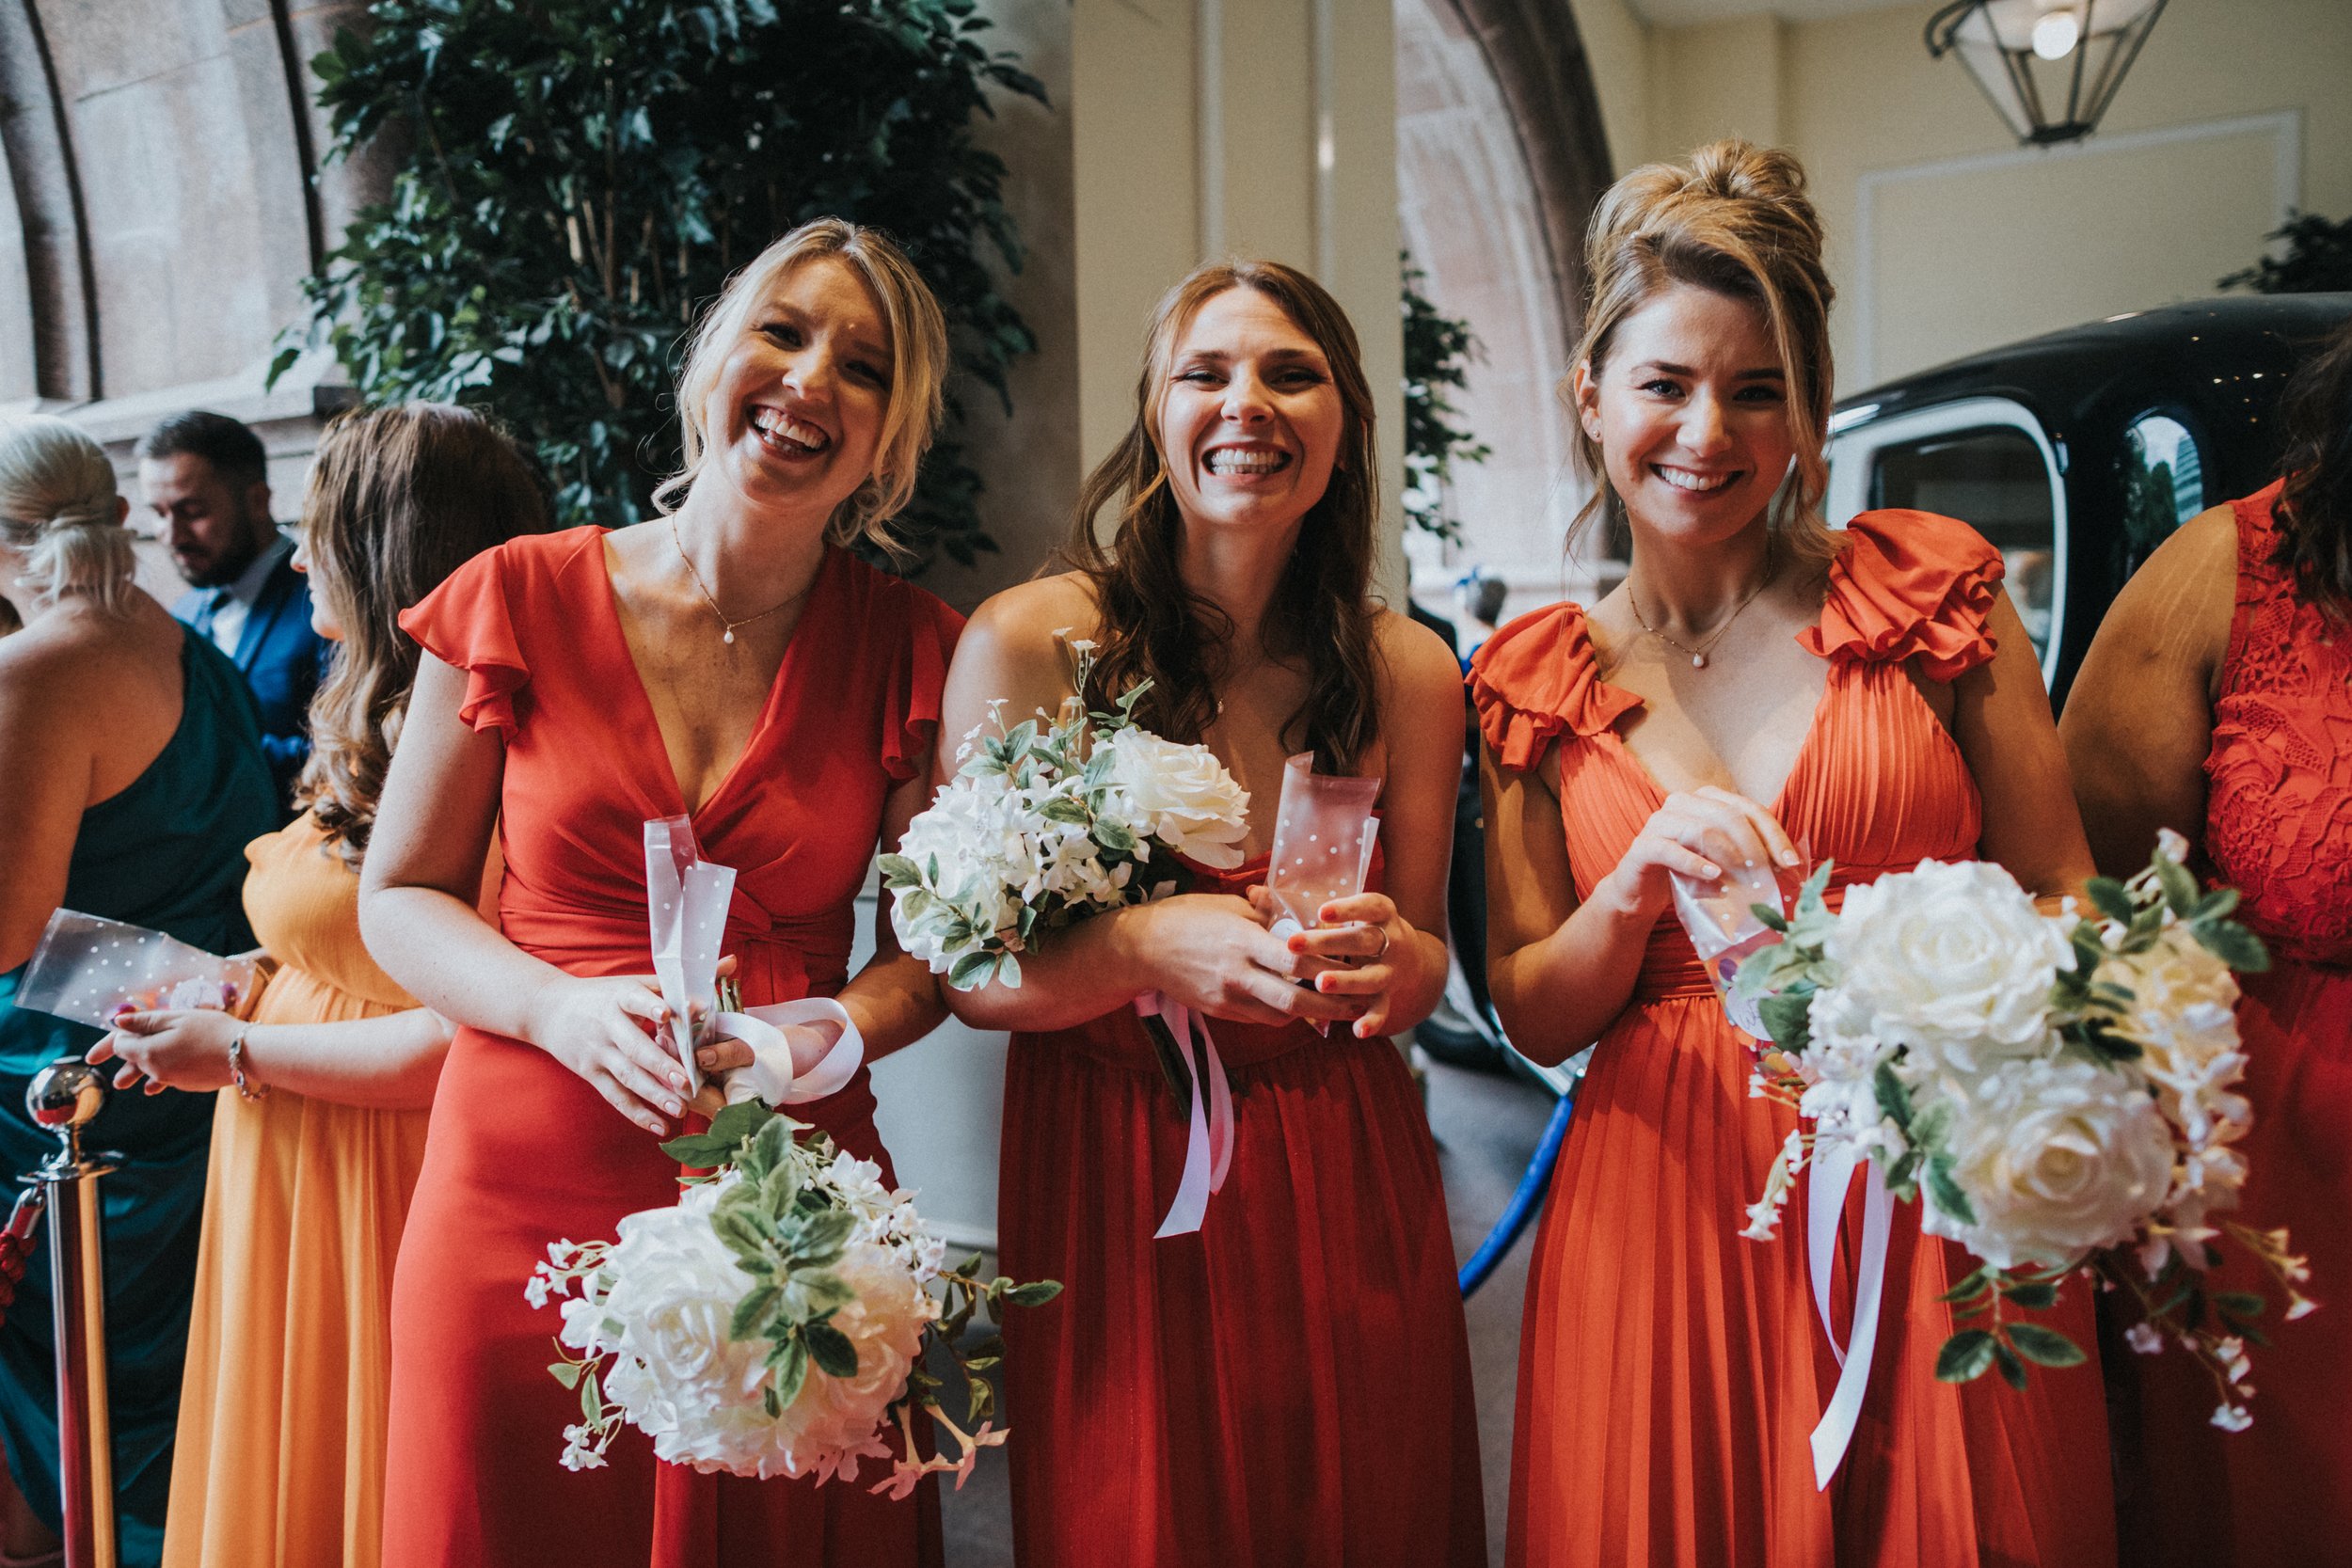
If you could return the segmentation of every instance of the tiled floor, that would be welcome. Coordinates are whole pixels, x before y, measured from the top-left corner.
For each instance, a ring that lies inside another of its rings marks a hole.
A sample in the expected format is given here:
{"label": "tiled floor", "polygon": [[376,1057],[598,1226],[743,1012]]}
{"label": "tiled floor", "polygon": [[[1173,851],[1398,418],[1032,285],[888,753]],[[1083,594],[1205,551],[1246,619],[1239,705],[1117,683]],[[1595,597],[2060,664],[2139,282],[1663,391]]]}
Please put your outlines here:
{"label": "tiled floor", "polygon": [[[1432,1123],[1438,1140],[1457,1258],[1467,1259],[1499,1216],[1538,1139],[1552,1104],[1549,1093],[1523,1080],[1469,1072],[1438,1065],[1431,1068],[1428,1098]],[[1528,1243],[1524,1238],[1466,1307],[1477,1395],[1492,1563],[1502,1562],[1502,1520],[1507,1484],[1519,1317]],[[947,1568],[1011,1568],[1006,1471],[1001,1452],[987,1454],[963,1491],[944,1496]]]}

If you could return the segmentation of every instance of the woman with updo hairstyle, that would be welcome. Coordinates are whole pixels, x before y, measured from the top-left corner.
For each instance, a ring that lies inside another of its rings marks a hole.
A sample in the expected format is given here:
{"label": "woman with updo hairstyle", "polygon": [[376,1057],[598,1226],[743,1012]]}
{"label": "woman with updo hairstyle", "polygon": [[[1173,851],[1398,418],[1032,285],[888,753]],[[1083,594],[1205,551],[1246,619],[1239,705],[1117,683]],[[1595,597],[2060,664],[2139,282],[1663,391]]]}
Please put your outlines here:
{"label": "woman with updo hairstyle", "polygon": [[[1729,1022],[1672,907],[1672,876],[1714,885],[1725,867],[1770,867],[1792,889],[1809,856],[1836,863],[1832,891],[1931,859],[1990,859],[2041,896],[2074,889],[2092,870],[2043,688],[2026,632],[2000,586],[2003,558],[1964,522],[1917,512],[1866,512],[1833,532],[1820,515],[1832,379],[1820,230],[1798,164],[1785,153],[1726,141],[1626,176],[1598,205],[1588,236],[1589,298],[1568,392],[1594,503],[1621,516],[1632,545],[1627,579],[1589,609],[1563,603],[1510,622],[1475,657],[1470,679],[1484,746],[1491,992],[1515,1045],[1543,1062],[1595,1045],[1531,1263],[1518,1383],[1507,1560],[1520,1566],[2041,1564],[2090,1568],[2114,1560],[2106,1433],[2096,1368],[2037,1375],[2022,1393],[1991,1377],[1956,1386],[1933,1376],[1954,1310],[1937,1298],[1976,1265],[1957,1245],[1921,1235],[1916,1205],[1896,1207],[1882,1312],[1857,1420],[1832,1481],[1818,1490],[1811,1442],[1841,1374],[1808,1287],[1804,1204],[1792,1204],[1770,1243],[1740,1235],[1794,1113],[1748,1092],[1755,1042]],[[1848,1343],[1860,1232],[1858,1194],[1842,1225],[1828,1316]],[[2090,1346],[2090,1292],[2077,1282],[2053,1324]]]}
{"label": "woman with updo hairstyle", "polygon": [[[2192,518],[2149,558],[2107,612],[2071,691],[2062,730],[2094,855],[2109,876],[2137,868],[2161,827],[2187,837],[2204,880],[2243,893],[2235,916],[2262,937],[2273,959],[2268,973],[2241,975],[2237,1014],[2253,1128],[2241,1145],[2249,1171],[2240,1205],[2226,1220],[2259,1229],[2284,1227],[2311,1271],[2296,1293],[2328,1307],[2352,1305],[2352,1257],[2344,1218],[2352,1210],[2352,321],[2336,329],[2291,381],[2280,407],[2286,447],[2278,482]],[[2352,1540],[2352,1447],[2341,1430],[2352,1398],[2352,1344],[2325,1313],[2309,1324],[2265,1316],[2251,1427],[2225,1433],[2212,1419],[2222,1399],[2203,1368],[2176,1350],[2127,1359],[2137,1394],[2136,1422],[2119,1422],[2120,1509],[2128,1560],[2166,1568],[2221,1568],[2341,1560]],[[2265,1292],[2271,1281],[2228,1254],[2222,1289]]]}
{"label": "woman with updo hairstyle", "polygon": [[[244,901],[254,933],[275,965],[244,1018],[211,1010],[155,1011],[124,1016],[88,1059],[120,1061],[115,1085],[219,1093],[164,1555],[167,1568],[292,1568],[319,1561],[371,1568],[380,1560],[391,1279],[450,1026],[394,984],[367,954],[358,929],[358,875],[421,651],[397,620],[468,560],[507,540],[549,527],[544,490],[524,454],[483,415],[450,404],[416,403],[342,415],[323,433],[307,484],[295,565],[309,574],[313,627],[335,650],[326,681],[310,705],[311,752],[295,793],[304,810],[292,825],[247,845]],[[483,879],[494,899],[496,865]]]}
{"label": "woman with updo hairstyle", "polygon": [[[856,546],[887,543],[937,422],[949,350],[939,305],[900,251],[880,232],[824,218],[780,237],[732,279],[695,332],[679,385],[685,468],[660,491],[661,516],[617,531],[587,527],[513,540],[469,561],[399,622],[424,648],[361,870],[360,918],[369,950],[399,987],[458,1026],[442,1069],[394,1280],[383,1562],[399,1565],[564,1562],[574,1568],[908,1568],[940,1561],[936,1484],[894,1500],[857,1484],[712,1475],[657,1460],[647,1435],[625,1430],[595,1469],[559,1464],[580,1400],[547,1372],[559,1314],[531,1307],[524,1287],[554,1241],[610,1238],[624,1215],[677,1202],[679,1167],[660,1146],[720,1102],[715,1075],[692,1097],[650,957],[644,824],[684,816],[704,857],[739,872],[722,942],[748,1006],[834,997],[873,1059],[915,1040],[943,1017],[935,981],[878,920],[876,957],[850,975],[855,899],[874,859],[929,800],[940,694],[961,618],[931,595],[865,562]],[[791,1111],[891,1178],[864,1065],[843,1088]],[[831,1024],[787,1029],[797,1071],[816,1066],[837,1038]],[[749,1062],[748,1047],[713,1038],[695,1049],[706,1075]],[[479,907],[494,832],[506,867],[493,924]]]}
{"label": "woman with updo hairstyle", "polygon": [[[1352,325],[1327,290],[1291,266],[1247,261],[1203,264],[1164,295],[1151,324],[1131,428],[1083,484],[1061,570],[994,596],[977,612],[947,683],[940,765],[1000,707],[1009,722],[1080,695],[1096,711],[1134,694],[1136,721],[1166,739],[1206,744],[1251,795],[1241,864],[1190,867],[1189,891],[1086,920],[1022,961],[1022,977],[948,997],[966,1022],[1010,1030],[998,1219],[1003,1268],[1017,1277],[1061,1280],[1062,1295],[1005,1323],[1015,1557],[1027,1568],[1194,1568],[1204,1563],[1466,1568],[1486,1561],[1474,1399],[1437,1153],[1414,1084],[1391,1037],[1428,1015],[1444,984],[1443,901],[1464,723],[1458,668],[1442,641],[1371,597],[1379,514],[1373,400]],[[1324,905],[1316,930],[1278,936],[1263,884],[1287,757],[1311,752],[1316,771],[1378,778],[1381,820],[1367,893]],[[1196,1231],[1156,1236],[1187,1159],[1187,1104],[1171,1092],[1134,1004],[1154,990],[1206,1017],[1232,1085],[1231,1164]],[[1096,646],[1087,690],[1073,690],[1073,640]]]}
{"label": "woman with updo hairstyle", "polygon": [[[233,664],[134,585],[135,560],[111,463],[98,444],[60,419],[30,417],[0,420],[0,592],[24,624],[0,642],[0,1170],[28,1171],[57,1148],[54,1134],[26,1118],[24,1090],[40,1069],[92,1046],[101,1031],[13,1006],[23,971],[53,912],[63,907],[159,930],[217,955],[244,951],[252,942],[238,898],[244,846],[277,821],[254,704]],[[121,1161],[102,1185],[106,1252],[108,1367],[119,1560],[152,1567],[159,1556],[204,1188],[212,1096],[114,1094],[87,1130],[91,1148],[120,1151]],[[55,1549],[60,1500],[49,1266],[44,1227],[0,1324],[0,1426],[12,1483],[0,1497],[0,1555],[31,1559]]]}

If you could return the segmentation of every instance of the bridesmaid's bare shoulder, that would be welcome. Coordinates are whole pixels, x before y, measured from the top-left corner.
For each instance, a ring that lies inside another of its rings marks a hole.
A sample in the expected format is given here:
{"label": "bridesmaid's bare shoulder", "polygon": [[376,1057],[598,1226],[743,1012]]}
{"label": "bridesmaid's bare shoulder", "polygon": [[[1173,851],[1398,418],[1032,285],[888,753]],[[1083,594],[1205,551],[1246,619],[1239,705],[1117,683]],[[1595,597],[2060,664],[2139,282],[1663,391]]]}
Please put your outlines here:
{"label": "bridesmaid's bare shoulder", "polygon": [[1091,586],[1082,574],[1067,573],[1018,584],[986,599],[965,624],[951,668],[946,700],[952,733],[959,735],[986,717],[990,704],[1001,701],[1013,722],[1041,707],[1050,712],[1070,690],[1070,659],[1059,637],[1089,638],[1097,631],[1097,611]]}
{"label": "bridesmaid's bare shoulder", "polygon": [[1375,622],[1375,632],[1383,668],[1383,678],[1391,703],[1409,711],[1414,705],[1446,697],[1461,700],[1462,673],[1454,653],[1437,633],[1399,610],[1383,609]]}

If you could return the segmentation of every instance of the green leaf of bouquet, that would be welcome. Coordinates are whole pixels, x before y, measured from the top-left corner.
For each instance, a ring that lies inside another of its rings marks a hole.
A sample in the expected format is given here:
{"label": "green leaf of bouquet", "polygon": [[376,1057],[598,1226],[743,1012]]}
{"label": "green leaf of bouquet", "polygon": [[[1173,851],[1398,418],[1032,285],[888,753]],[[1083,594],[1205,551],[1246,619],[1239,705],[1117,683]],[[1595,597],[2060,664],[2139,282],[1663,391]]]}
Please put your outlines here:
{"label": "green leaf of bouquet", "polygon": [[1873,1083],[1877,1101],[1883,1115],[1894,1120],[1899,1127],[1908,1128],[1911,1120],[1912,1107],[1909,1092],[1895,1072],[1891,1063],[1882,1062],[1874,1074]]}
{"label": "green leaf of bouquet", "polygon": [[602,1399],[598,1380],[591,1374],[580,1379],[579,1385],[580,1401],[584,1420],[593,1425],[598,1422],[602,1415]]}
{"label": "green leaf of bouquet", "polygon": [[734,1252],[743,1256],[765,1257],[771,1238],[766,1226],[742,1206],[732,1208],[721,1208],[713,1212],[711,1222],[714,1234]]}
{"label": "green leaf of bouquet", "polygon": [[2063,1333],[2040,1324],[2021,1323],[2009,1325],[2008,1335],[2018,1354],[2039,1365],[2053,1368],[2065,1368],[2081,1364],[2087,1360],[2086,1353]]}
{"label": "green leaf of bouquet", "polygon": [[2239,1291],[2220,1292],[2211,1298],[2217,1308],[2239,1318],[2253,1318],[2261,1315],[2268,1306],[2265,1298],[2258,1293]]}
{"label": "green leaf of bouquet", "polygon": [[739,1140],[716,1138],[707,1133],[686,1134],[664,1142],[659,1146],[665,1156],[687,1167],[705,1170],[716,1168],[732,1155]]}
{"label": "green leaf of bouquet", "polygon": [[1965,1225],[1974,1225],[1977,1219],[1971,1202],[1954,1176],[1954,1164],[1948,1156],[1931,1157],[1926,1163],[1926,1183],[1937,1206],[1948,1215]]}
{"label": "green leaf of bouquet", "polygon": [[2008,1344],[1996,1339],[1994,1348],[1994,1364],[2004,1380],[2014,1389],[2021,1392],[2028,1386],[2026,1370],[2016,1353]]}
{"label": "green leaf of bouquet", "polygon": [[1946,1341],[1936,1359],[1935,1375],[1938,1380],[1949,1383],[1966,1383],[1979,1377],[1992,1365],[1996,1341],[1988,1330],[1969,1329],[1954,1334]]}
{"label": "green leaf of bouquet", "polygon": [[1093,825],[1092,837],[1106,849],[1120,853],[1133,853],[1137,847],[1137,838],[1125,825],[1112,820],[1099,819]]}
{"label": "green leaf of bouquet", "polygon": [[812,1323],[802,1327],[802,1336],[816,1365],[830,1376],[846,1379],[855,1375],[859,1362],[856,1347],[844,1333],[824,1323]]}
{"label": "green leaf of bouquet", "polygon": [[1052,1279],[1015,1285],[1004,1292],[1002,1298],[1015,1306],[1026,1307],[1041,1306],[1055,1299],[1061,1293],[1063,1287],[1060,1282]]}
{"label": "green leaf of bouquet", "polygon": [[1810,1043],[1810,1007],[1816,987],[1805,983],[1786,990],[1764,997],[1758,1003],[1758,1013],[1773,1043],[1788,1051],[1802,1053]]}
{"label": "green leaf of bouquet", "polygon": [[1916,1174],[1921,1161],[1920,1150],[1915,1148],[1907,1150],[1888,1167],[1885,1180],[1890,1195],[1902,1203],[1915,1201],[1917,1195]]}
{"label": "green leaf of bouquet", "polygon": [[2188,918],[2193,921],[2216,921],[2227,918],[2238,906],[2243,896],[2238,889],[2225,886],[2207,893],[2201,898]]}
{"label": "green leaf of bouquet", "polygon": [[2085,890],[2094,908],[2105,917],[2128,926],[2137,913],[2129,894],[2122,881],[2112,878],[2093,877],[2085,885]]}
{"label": "green leaf of bouquet", "polygon": [[551,1376],[567,1389],[575,1389],[583,1370],[580,1364],[572,1362],[559,1362],[548,1365],[548,1370]]}
{"label": "green leaf of bouquet", "polygon": [[879,862],[880,871],[885,884],[895,888],[904,885],[920,886],[922,880],[921,868],[911,859],[901,854],[890,853],[881,856]]}
{"label": "green leaf of bouquet", "polygon": [[2024,1308],[2032,1309],[2046,1308],[2056,1305],[2059,1289],[2055,1283],[2046,1281],[2026,1281],[2005,1286],[2002,1292],[2008,1299]]}
{"label": "green leaf of bouquet", "polygon": [[787,1244],[788,1252],[799,1261],[811,1264],[828,1264],[838,1258],[855,1226],[855,1217],[843,1210],[827,1210],[812,1213],[803,1212],[795,1215],[787,1226]]}
{"label": "green leaf of bouquet", "polygon": [[2176,917],[2185,920],[2193,914],[2201,897],[2196,878],[2181,863],[2159,855],[2153,860],[2152,865],[2167,904]]}
{"label": "green leaf of bouquet", "polygon": [[1788,928],[1787,920],[1778,909],[1760,903],[1753,903],[1750,909],[1755,917],[1769,929],[1785,935]]}
{"label": "green leaf of bouquet", "polygon": [[993,975],[997,963],[997,955],[992,952],[978,951],[965,954],[957,958],[948,970],[947,980],[951,987],[960,990],[974,990],[986,983]]}
{"label": "green leaf of bouquet", "polygon": [[739,1341],[757,1336],[766,1323],[780,1295],[778,1289],[772,1285],[761,1285],[746,1294],[737,1306],[730,1322],[729,1338]]}
{"label": "green leaf of bouquet", "polygon": [[1979,1267],[1939,1296],[1938,1301],[1945,1303],[1956,1303],[1974,1298],[1984,1291],[1988,1284],[1988,1268]]}
{"label": "green leaf of bouquet", "polygon": [[1084,801],[1066,796],[1057,796],[1047,800],[1040,809],[1038,814],[1047,820],[1085,827],[1094,821],[1094,814]]}
{"label": "green leaf of bouquet", "polygon": [[791,1404],[798,1397],[805,1382],[809,1362],[809,1352],[799,1334],[795,1334],[779,1340],[770,1356],[772,1372],[771,1386],[774,1391],[779,1410]]}
{"label": "green leaf of bouquet", "polygon": [[2190,932],[2209,952],[2234,971],[2252,974],[2267,972],[2271,966],[2270,955],[2262,941],[2245,927],[2231,921],[2201,922],[2191,923]]}
{"label": "green leaf of bouquet", "polygon": [[711,1118],[707,1135],[734,1144],[756,1133],[768,1122],[775,1117],[777,1113],[762,1101],[751,1100],[726,1105]]}

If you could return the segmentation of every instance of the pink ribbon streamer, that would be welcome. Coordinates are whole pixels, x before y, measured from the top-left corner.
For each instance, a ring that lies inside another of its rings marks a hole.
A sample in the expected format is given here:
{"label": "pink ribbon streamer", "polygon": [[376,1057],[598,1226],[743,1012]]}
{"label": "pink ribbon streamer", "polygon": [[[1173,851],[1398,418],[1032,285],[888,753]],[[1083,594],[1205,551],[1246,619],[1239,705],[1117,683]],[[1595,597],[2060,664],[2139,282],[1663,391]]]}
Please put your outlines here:
{"label": "pink ribbon streamer", "polygon": [[[1818,1490],[1826,1490],[1850,1447],[1866,1394],[1878,1333],[1894,1202],[1878,1162],[1861,1158],[1851,1146],[1841,1145],[1816,1160],[1808,1172],[1808,1264],[1817,1307],[1827,1338],[1842,1367],[1840,1377],[1821,1418],[1810,1436]],[[1848,1346],[1838,1346],[1831,1318],[1832,1267],[1838,1240],[1843,1205],[1857,1163],[1866,1166],[1863,1224],[1851,1336]]]}
{"label": "pink ribbon streamer", "polygon": [[[1204,1018],[1197,1018],[1188,1007],[1156,991],[1137,997],[1133,1005],[1141,1018],[1157,1018],[1167,1025],[1192,1077],[1187,1153],[1178,1190],[1153,1239],[1198,1232],[1203,1222],[1209,1196],[1221,1190],[1230,1168],[1233,1140],[1233,1122],[1230,1084]],[[1200,1050],[1196,1058],[1193,1042],[1196,1028]]]}

